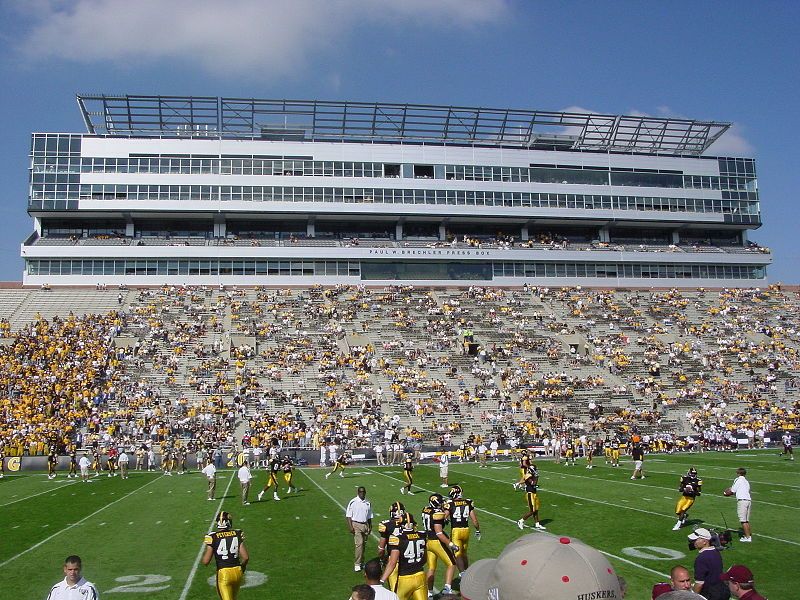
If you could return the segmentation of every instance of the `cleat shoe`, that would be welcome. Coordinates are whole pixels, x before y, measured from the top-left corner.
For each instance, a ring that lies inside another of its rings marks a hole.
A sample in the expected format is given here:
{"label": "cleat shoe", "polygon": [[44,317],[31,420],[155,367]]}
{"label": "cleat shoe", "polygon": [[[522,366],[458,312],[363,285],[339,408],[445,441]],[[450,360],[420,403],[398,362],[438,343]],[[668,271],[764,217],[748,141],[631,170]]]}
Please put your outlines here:
{"label": "cleat shoe", "polygon": [[406,489],[405,487],[401,487],[401,494],[405,495],[404,494],[406,493]]}
{"label": "cleat shoe", "polygon": [[330,473],[326,473],[325,477],[326,481],[329,477],[330,475]]}
{"label": "cleat shoe", "polygon": [[739,541],[744,543],[748,543],[752,542],[752,538],[750,537],[746,537],[742,536],[744,537],[740,537]]}
{"label": "cleat shoe", "polygon": [[344,478],[344,473],[342,472],[338,475],[342,478]]}
{"label": "cleat shoe", "polygon": [[539,530],[546,530],[546,527],[545,527],[538,522],[536,523],[535,523],[534,527]]}
{"label": "cleat shoe", "polygon": [[672,530],[675,531],[676,531],[680,530],[682,523],[683,522],[679,521],[673,526]]}
{"label": "cleat shoe", "polygon": [[517,522],[517,524],[518,528],[522,530],[525,527],[523,519],[519,519]]}
{"label": "cleat shoe", "polygon": [[258,493],[257,498],[258,501],[261,501],[264,494],[264,492],[263,490]]}
{"label": "cleat shoe", "polygon": [[358,572],[361,571],[361,565],[359,564],[355,564],[354,567],[354,572]]}
{"label": "cleat shoe", "polygon": [[273,496],[273,499],[276,501],[280,501],[281,499],[277,494],[276,492]]}

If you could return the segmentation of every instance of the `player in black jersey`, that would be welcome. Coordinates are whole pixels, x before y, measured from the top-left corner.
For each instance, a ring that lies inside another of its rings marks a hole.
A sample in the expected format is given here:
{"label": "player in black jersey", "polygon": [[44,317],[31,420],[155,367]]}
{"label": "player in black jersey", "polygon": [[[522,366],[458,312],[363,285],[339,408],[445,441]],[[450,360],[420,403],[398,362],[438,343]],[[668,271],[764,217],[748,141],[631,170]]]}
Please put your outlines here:
{"label": "player in black jersey", "polygon": [[287,455],[282,458],[281,462],[281,466],[283,473],[284,480],[287,486],[287,493],[297,492],[297,488],[293,487],[293,477],[294,467],[292,459]]}
{"label": "player in black jersey", "polygon": [[48,479],[56,479],[56,471],[58,460],[56,446],[52,445],[49,450],[47,460],[48,475]]}
{"label": "player in black jersey", "polygon": [[522,485],[525,480],[527,472],[530,466],[530,457],[527,450],[523,449],[519,458],[519,464],[520,476],[518,480],[513,484],[514,489],[521,489]]}
{"label": "player in black jersey", "polygon": [[278,480],[278,476],[282,469],[282,463],[280,457],[276,454],[271,459],[268,467],[269,469],[267,482],[257,496],[259,501],[260,501],[267,490],[274,486],[273,499],[277,501],[280,501],[278,494],[279,485]]}
{"label": "player in black jersey", "polygon": [[203,565],[208,565],[213,556],[216,562],[216,587],[221,600],[236,600],[249,557],[242,530],[233,529],[231,516],[228,512],[222,511],[217,515],[216,530],[206,535],[204,541],[206,546],[201,561]]}
{"label": "player in black jersey", "polygon": [[457,563],[460,571],[464,570],[463,563],[455,554],[460,548],[451,540],[444,530],[449,516],[447,507],[441,494],[435,493],[430,495],[428,505],[422,511],[423,525],[427,539],[426,561],[427,565],[427,583],[429,591],[433,589],[434,580],[438,559],[446,566],[445,583],[441,593],[451,593],[451,586]]}
{"label": "player in black jersey", "polygon": [[476,537],[479,541],[481,537],[480,527],[473,503],[470,498],[464,498],[461,486],[455,485],[449,490],[450,501],[448,506],[449,518],[451,525],[451,533],[450,537],[453,543],[457,545],[459,549],[455,553],[456,558],[462,560],[465,570],[469,564],[467,552],[470,538],[469,522],[472,521],[476,531]]}
{"label": "player in black jersey", "polygon": [[352,457],[350,453],[345,451],[340,455],[338,456],[336,460],[333,468],[330,472],[326,473],[325,478],[327,479],[338,471],[340,477],[344,478],[344,472],[345,468],[351,461]]}
{"label": "player in black jersey", "polygon": [[539,521],[539,515],[540,501],[538,497],[538,486],[539,474],[536,465],[531,465],[526,476],[525,483],[526,500],[528,508],[528,512],[523,515],[517,522],[519,528],[524,529],[526,520],[532,516],[535,522],[534,527],[540,530],[546,529]]}
{"label": "player in black jersey", "polygon": [[427,543],[426,536],[416,530],[416,526],[412,514],[405,514],[402,523],[402,527],[396,530],[388,539],[389,556],[380,581],[382,583],[386,582],[394,571],[397,570],[397,580],[391,588],[401,600],[427,600],[427,589],[424,570]]}
{"label": "player in black jersey", "polygon": [[70,451],[69,457],[70,461],[69,466],[67,478],[78,478],[78,466],[77,451],[74,446]]}
{"label": "player in black jersey", "polygon": [[[382,561],[385,556],[389,539],[393,535],[397,535],[401,532],[404,520],[407,514],[405,507],[401,502],[393,502],[389,510],[389,518],[380,522],[378,526],[378,556]],[[390,589],[393,589],[398,575],[396,568],[388,577],[389,585]]]}
{"label": "player in black jersey", "polygon": [[401,487],[401,493],[404,494],[415,495],[411,490],[413,483],[413,453],[409,451],[405,453],[405,457],[403,471],[404,477],[406,484]]}
{"label": "player in black jersey", "polygon": [[681,496],[677,502],[675,512],[677,517],[677,521],[672,530],[678,530],[685,525],[688,519],[688,511],[693,505],[696,498],[700,495],[703,482],[699,479],[696,468],[692,467],[681,478],[679,489]]}

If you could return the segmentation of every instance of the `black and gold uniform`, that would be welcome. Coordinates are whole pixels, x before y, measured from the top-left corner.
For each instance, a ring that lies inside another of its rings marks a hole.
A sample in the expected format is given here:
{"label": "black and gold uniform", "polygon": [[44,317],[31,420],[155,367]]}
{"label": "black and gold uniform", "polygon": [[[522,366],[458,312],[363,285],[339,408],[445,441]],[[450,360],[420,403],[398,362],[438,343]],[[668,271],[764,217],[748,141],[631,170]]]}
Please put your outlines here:
{"label": "black and gold uniform", "polygon": [[283,471],[283,476],[288,489],[287,492],[291,493],[296,490],[293,485],[293,478],[294,466],[292,460],[289,456],[285,456],[281,462],[281,467]]}
{"label": "black and gold uniform", "polygon": [[179,462],[179,474],[183,474],[187,472],[188,450],[186,447],[182,447],[178,450]]}
{"label": "black and gold uniform", "polygon": [[172,472],[175,466],[175,449],[169,445],[167,448],[162,451],[162,468],[165,475],[172,475]]}
{"label": "black and gold uniform", "polygon": [[698,477],[696,469],[692,467],[681,478],[680,484],[678,488],[682,495],[677,502],[675,512],[678,520],[672,530],[678,530],[685,525],[688,518],[688,511],[693,505],[696,498],[700,495],[703,482]]}
{"label": "black and gold uniform", "polygon": [[538,496],[538,486],[539,474],[535,465],[532,465],[527,474],[525,481],[525,492],[528,511],[517,522],[519,528],[524,530],[524,523],[527,518],[534,517],[534,528],[542,530],[546,529],[539,521],[539,516],[540,500]]}
{"label": "black and gold uniform", "polygon": [[48,475],[48,479],[54,479],[56,476],[56,471],[58,460],[57,452],[55,446],[51,446],[48,453],[47,461]]}
{"label": "black and gold uniform", "polygon": [[344,477],[344,471],[346,466],[350,463],[351,459],[350,453],[346,451],[339,455],[336,460],[333,469],[325,475],[326,479],[330,476],[338,471],[340,477]]}
{"label": "black and gold uniform", "polygon": [[68,478],[78,478],[78,466],[77,451],[74,446],[70,451],[69,456],[69,461]]}
{"label": "black and gold uniform", "polygon": [[268,476],[267,481],[258,495],[258,500],[260,501],[264,493],[271,488],[274,487],[273,494],[273,499],[280,500],[278,493],[279,486],[278,477],[282,470],[282,463],[280,457],[276,454],[271,459],[268,466]]}
{"label": "black and gold uniform", "polygon": [[433,590],[433,581],[438,561],[441,560],[446,567],[445,584],[443,592],[448,589],[453,577],[457,560],[455,554],[460,548],[451,541],[445,531],[449,515],[448,509],[441,494],[435,493],[429,497],[429,504],[422,511],[422,518],[425,535],[427,539],[426,555],[428,588]]}
{"label": "black and gold uniform", "polygon": [[206,547],[202,559],[202,563],[207,566],[214,557],[216,564],[216,586],[218,594],[221,600],[236,600],[243,576],[249,557],[245,544],[245,539],[242,530],[233,529],[229,513],[223,511],[217,515],[217,530],[206,535],[204,541]]}
{"label": "black and gold uniform", "polygon": [[470,531],[469,524],[471,519],[476,529],[476,537],[480,540],[480,529],[472,500],[468,498],[464,498],[462,488],[458,485],[453,485],[450,490],[449,495],[451,499],[448,505],[449,520],[451,524],[451,531],[450,538],[453,543],[459,547],[455,554],[456,558],[462,559],[464,563],[464,568],[468,567],[468,562],[467,553],[470,537]]}
{"label": "black and gold uniform", "polygon": [[5,475],[5,446],[0,443],[0,478],[3,478]]}
{"label": "black and gold uniform", "polygon": [[99,450],[96,446],[93,452],[93,460],[91,468],[94,470],[94,476],[99,478],[102,464],[101,455]]}
{"label": "black and gold uniform", "polygon": [[401,489],[401,493],[413,495],[411,489],[413,482],[413,453],[407,452],[405,456],[403,471],[404,478],[406,483]]}
{"label": "black and gold uniform", "polygon": [[619,467],[620,449],[621,445],[619,439],[615,437],[611,442],[611,463],[613,467]]}
{"label": "black and gold uniform", "polygon": [[515,489],[521,487],[525,479],[528,470],[530,466],[530,457],[527,450],[522,450],[519,460],[519,479],[515,482],[513,486]]}
{"label": "black and gold uniform", "polygon": [[397,578],[391,589],[396,593],[400,600],[427,600],[427,589],[424,570],[427,542],[425,535],[417,531],[411,514],[406,514],[403,521],[403,526],[390,535],[388,539],[389,557],[381,579],[382,583],[390,579],[390,575],[397,569]]}
{"label": "black and gold uniform", "polygon": [[[378,526],[378,557],[383,559],[387,552],[387,548],[389,539],[392,535],[399,535],[402,530],[403,522],[406,516],[406,510],[403,504],[399,502],[394,502],[389,509],[389,518],[380,522]],[[394,589],[398,574],[398,569],[396,568],[388,576],[388,580],[390,589]]]}

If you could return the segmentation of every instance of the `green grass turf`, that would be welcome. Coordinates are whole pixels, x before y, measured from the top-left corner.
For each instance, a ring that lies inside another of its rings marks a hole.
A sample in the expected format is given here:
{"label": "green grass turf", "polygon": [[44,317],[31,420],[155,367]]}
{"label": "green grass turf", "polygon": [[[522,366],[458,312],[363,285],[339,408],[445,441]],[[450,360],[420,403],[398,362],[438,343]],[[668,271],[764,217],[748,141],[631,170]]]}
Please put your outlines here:
{"label": "green grass turf", "polygon": [[[389,504],[401,499],[417,516],[431,491],[440,491],[437,465],[422,464],[415,469],[415,496],[401,496],[402,475],[399,467],[352,466],[344,477],[323,478],[328,469],[299,469],[294,480],[302,491],[275,503],[267,493],[263,502],[255,502],[255,495],[267,476],[258,470],[249,507],[240,506],[238,482],[230,470],[219,473],[217,502],[206,502],[204,477],[197,473],[163,478],[159,473],[132,473],[128,481],[103,476],[88,485],[61,475],[51,482],[44,474],[30,473],[0,479],[0,511],[4,533],[0,549],[0,596],[42,598],[61,577],[62,558],[73,553],[83,556],[85,577],[97,584],[103,598],[185,600],[215,598],[216,592],[208,582],[214,567],[198,565],[202,540],[220,506],[234,514],[235,527],[244,529],[251,557],[247,586],[239,598],[346,598],[352,585],[363,581],[352,569],[352,540],[346,530],[343,509],[361,483],[366,486],[378,520],[385,517]],[[800,472],[796,463],[779,458],[774,450],[733,454],[649,455],[645,462],[647,479],[631,482],[631,461],[614,470],[597,459],[595,470],[586,470],[582,460],[573,468],[540,459],[541,518],[552,534],[575,536],[603,551],[629,585],[628,598],[647,599],[653,583],[664,580],[675,563],[691,567],[695,556],[685,547],[688,529],[672,532],[678,477],[690,466],[696,466],[704,483],[703,493],[689,515],[694,526],[738,526],[735,500],[723,497],[721,491],[732,483],[736,466],[746,466],[753,491],[753,544],[735,543],[722,554],[726,567],[741,562],[754,570],[761,593],[774,598],[796,598],[795,562],[800,555]],[[523,534],[515,524],[524,511],[523,494],[511,489],[518,470],[511,462],[492,463],[486,468],[452,462],[449,482],[461,484],[467,496],[475,500],[484,539],[471,541],[470,560],[496,556],[508,542]],[[371,538],[369,556],[375,555],[376,539]],[[630,554],[633,547],[650,556]],[[658,547],[678,554],[664,556]],[[437,586],[441,586],[442,571],[437,574]]]}

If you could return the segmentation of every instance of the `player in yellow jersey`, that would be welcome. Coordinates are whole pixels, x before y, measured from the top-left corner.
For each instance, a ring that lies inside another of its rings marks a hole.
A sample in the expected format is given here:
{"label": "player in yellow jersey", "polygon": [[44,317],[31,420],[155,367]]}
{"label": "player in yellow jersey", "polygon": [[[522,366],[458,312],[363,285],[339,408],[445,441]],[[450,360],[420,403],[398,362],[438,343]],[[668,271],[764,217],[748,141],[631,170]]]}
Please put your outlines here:
{"label": "player in yellow jersey", "polygon": [[519,461],[519,478],[513,485],[514,489],[521,489],[522,486],[525,480],[527,471],[530,466],[530,457],[528,452],[526,449],[522,449],[520,454]]}
{"label": "player in yellow jersey", "polygon": [[233,529],[231,516],[228,512],[222,511],[217,515],[216,526],[216,531],[207,534],[204,539],[205,549],[201,559],[202,565],[208,565],[213,557],[216,562],[216,585],[218,594],[221,600],[236,600],[246,567],[249,560],[249,554],[245,545],[245,539],[242,530]]}
{"label": "player in yellow jersey", "polygon": [[675,512],[677,517],[677,521],[672,530],[678,530],[685,525],[688,519],[688,511],[693,505],[696,498],[700,495],[703,482],[699,479],[696,468],[691,467],[681,479],[679,486],[679,491],[681,492],[681,496],[677,502]]}

